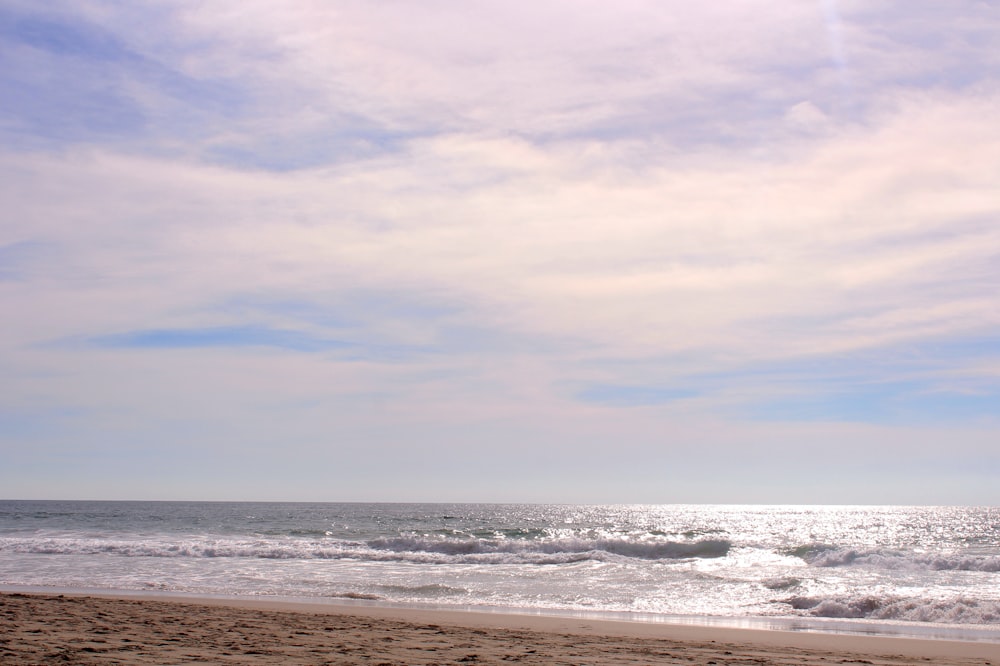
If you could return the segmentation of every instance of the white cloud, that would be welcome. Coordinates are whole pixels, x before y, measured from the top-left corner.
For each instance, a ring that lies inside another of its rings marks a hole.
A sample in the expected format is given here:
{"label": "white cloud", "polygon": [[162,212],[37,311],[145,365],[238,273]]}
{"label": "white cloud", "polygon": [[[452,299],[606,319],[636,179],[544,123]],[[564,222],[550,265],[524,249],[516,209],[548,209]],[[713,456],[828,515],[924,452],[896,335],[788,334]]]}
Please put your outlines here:
{"label": "white cloud", "polygon": [[[130,30],[144,17],[88,5],[84,14],[143,57],[192,80],[228,82],[245,104],[206,112],[204,126],[181,129],[162,120],[169,109],[198,100],[167,98],[152,80],[127,90],[151,120],[144,130],[112,144],[89,138],[51,151],[6,150],[0,158],[1,246],[29,241],[46,250],[23,258],[0,284],[0,302],[11,317],[0,339],[8,405],[74,404],[131,434],[179,420],[205,434],[246,436],[263,449],[283,431],[297,441],[317,442],[327,430],[398,442],[412,426],[429,447],[438,431],[453,449],[482,427],[563,452],[581,437],[592,443],[623,428],[618,410],[577,401],[575,387],[695,384],[691,400],[635,409],[636,456],[701,437],[731,451],[772,436],[785,444],[818,435],[815,425],[733,424],[735,407],[796,393],[798,382],[829,379],[792,364],[986,337],[1000,324],[997,289],[1000,94],[988,66],[1000,52],[954,10],[951,24],[972,40],[949,48],[940,69],[925,17],[883,27],[890,6],[839,4],[846,71],[837,68],[820,3],[801,3],[777,13],[766,2],[731,5],[420,5],[298,3],[277,11],[272,3],[214,2],[164,7],[160,32]],[[308,354],[280,349],[95,349],[87,342],[123,332],[250,326],[347,341],[357,350]],[[865,382],[921,377],[992,390],[968,358],[939,358],[917,368],[873,368]],[[758,387],[738,374],[770,364],[786,364],[781,379]],[[961,57],[979,56],[967,79],[950,78]],[[297,421],[268,426],[275,412]],[[884,431],[869,429],[863,441],[876,443]]]}
{"label": "white cloud", "polygon": [[[1000,137],[992,125],[996,99],[924,98],[902,104],[896,114],[870,130],[842,133],[769,163],[730,154],[701,154],[688,169],[671,155],[633,170],[629,153],[588,153],[588,142],[568,142],[542,149],[524,141],[459,135],[413,141],[403,155],[289,174],[266,174],[89,152],[9,163],[6,198],[15,223],[5,226],[5,242],[32,240],[59,244],[68,251],[66,274],[100,292],[99,299],[148,300],[134,308],[95,308],[102,326],[138,327],[183,319],[183,311],[243,292],[267,291],[312,297],[345,289],[398,289],[450,294],[476,311],[470,316],[523,333],[579,338],[617,352],[642,354],[715,346],[750,354],[806,351],[811,340],[823,352],[829,333],[844,336],[841,346],[872,344],[867,336],[851,337],[852,324],[822,333],[808,328],[778,332],[753,328],[761,321],[821,313],[848,322],[877,310],[881,319],[900,319],[892,312],[922,312],[935,332],[973,332],[995,325],[989,284],[998,231],[984,221],[999,213],[993,185],[1000,177]],[[934,316],[960,302],[981,303],[961,318]],[[77,332],[95,325],[77,317]]]}

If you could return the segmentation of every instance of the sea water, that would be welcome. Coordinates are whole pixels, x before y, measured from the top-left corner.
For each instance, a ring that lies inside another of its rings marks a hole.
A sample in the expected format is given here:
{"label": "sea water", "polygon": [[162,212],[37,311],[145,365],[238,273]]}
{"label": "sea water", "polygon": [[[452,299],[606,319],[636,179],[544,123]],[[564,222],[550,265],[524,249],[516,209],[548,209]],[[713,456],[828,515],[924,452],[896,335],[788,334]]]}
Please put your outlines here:
{"label": "sea water", "polygon": [[343,601],[537,613],[580,614],[636,619],[890,633],[1000,641],[1000,508],[953,507],[419,504],[0,501],[0,587],[131,591]]}

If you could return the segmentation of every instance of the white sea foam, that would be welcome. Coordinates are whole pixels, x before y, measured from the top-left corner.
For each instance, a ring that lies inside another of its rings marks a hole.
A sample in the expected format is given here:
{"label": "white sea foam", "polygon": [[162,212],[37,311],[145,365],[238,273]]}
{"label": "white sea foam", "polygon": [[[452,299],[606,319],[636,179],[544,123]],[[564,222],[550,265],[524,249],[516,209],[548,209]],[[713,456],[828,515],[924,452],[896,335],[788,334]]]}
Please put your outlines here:
{"label": "white sea foam", "polygon": [[802,583],[802,579],[794,577],[776,577],[774,578],[767,578],[762,580],[761,584],[768,589],[775,590],[788,590],[800,586]]}
{"label": "white sea foam", "polygon": [[784,601],[793,608],[817,617],[892,620],[957,624],[991,624],[1000,623],[1000,602],[995,601],[961,598],[946,599],[882,598],[874,595],[848,596],[841,595],[827,598],[821,597],[793,597]]}
{"label": "white sea foam", "polygon": [[723,557],[731,545],[722,539],[691,542],[640,542],[604,539],[498,540],[410,537],[381,538],[363,542],[354,541],[287,539],[250,540],[230,539],[187,539],[170,541],[48,537],[44,538],[0,538],[0,552],[32,554],[103,554],[127,557],[251,558],[266,559],[352,559],[372,561],[404,561],[417,563],[534,564],[558,564],[590,560],[607,561],[625,558],[656,560],[673,560]]}
{"label": "white sea foam", "polygon": [[667,559],[712,558],[726,556],[731,546],[729,541],[716,539],[686,542],[616,539],[592,539],[570,538],[546,540],[529,540],[433,539],[421,537],[400,537],[372,540],[366,544],[373,549],[401,553],[425,552],[452,555],[477,555],[510,554],[532,558],[545,555],[566,556],[588,556],[584,559],[603,559],[609,555],[652,560]]}
{"label": "white sea foam", "polygon": [[906,570],[961,571],[1000,572],[1000,557],[993,555],[963,554],[932,554],[909,552],[903,552],[896,550],[869,550],[853,548],[840,548],[829,546],[808,546],[792,551],[812,566],[819,567],[861,566],[885,569]]}
{"label": "white sea foam", "polygon": [[423,598],[436,598],[463,595],[468,593],[468,589],[439,584],[427,584],[423,585],[378,585],[377,588],[393,596],[399,597],[399,596]]}
{"label": "white sea foam", "polygon": [[60,502],[0,501],[0,584],[112,589],[152,589],[187,593],[354,598],[393,602],[523,609],[727,616],[780,615],[824,624],[830,617],[874,627],[878,621],[996,625],[1000,600],[1000,509],[967,507],[775,507],[486,505],[201,503],[197,502]]}

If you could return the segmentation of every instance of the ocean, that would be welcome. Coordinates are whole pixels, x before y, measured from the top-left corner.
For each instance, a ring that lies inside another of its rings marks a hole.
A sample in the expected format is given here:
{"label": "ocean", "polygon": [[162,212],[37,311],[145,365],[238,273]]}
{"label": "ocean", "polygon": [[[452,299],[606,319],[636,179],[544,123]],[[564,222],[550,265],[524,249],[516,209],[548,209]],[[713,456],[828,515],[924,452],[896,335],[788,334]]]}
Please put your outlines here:
{"label": "ocean", "polygon": [[892,634],[1000,642],[1000,508],[981,507],[420,504],[35,501],[0,501],[0,589],[90,590],[214,596],[259,597],[508,612],[539,613],[800,630]]}

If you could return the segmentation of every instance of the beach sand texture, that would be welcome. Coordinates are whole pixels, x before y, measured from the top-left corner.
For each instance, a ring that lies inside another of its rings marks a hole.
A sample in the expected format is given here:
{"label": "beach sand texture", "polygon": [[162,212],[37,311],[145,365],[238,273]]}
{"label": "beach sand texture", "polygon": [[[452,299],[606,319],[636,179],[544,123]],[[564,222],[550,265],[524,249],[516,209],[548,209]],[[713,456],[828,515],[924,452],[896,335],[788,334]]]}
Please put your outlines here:
{"label": "beach sand texture", "polygon": [[868,664],[998,664],[999,645],[866,637],[834,636],[580,620],[575,619],[396,609],[331,607],[316,613],[316,606],[234,601],[181,601],[108,597],[0,594],[0,664],[171,664],[194,663],[268,664],[638,664],[793,665]]}

